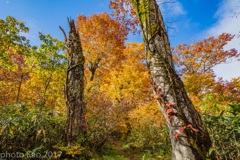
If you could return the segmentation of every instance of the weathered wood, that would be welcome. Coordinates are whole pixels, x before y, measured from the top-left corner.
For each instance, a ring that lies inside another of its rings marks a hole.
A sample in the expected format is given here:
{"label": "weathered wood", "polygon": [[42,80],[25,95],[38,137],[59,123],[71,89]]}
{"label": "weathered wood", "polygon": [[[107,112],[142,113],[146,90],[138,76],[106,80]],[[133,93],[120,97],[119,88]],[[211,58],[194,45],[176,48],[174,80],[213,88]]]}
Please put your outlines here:
{"label": "weathered wood", "polygon": [[66,73],[65,95],[66,101],[67,111],[66,134],[66,143],[69,145],[74,142],[75,142],[77,137],[81,135],[84,135],[87,128],[85,120],[86,106],[84,102],[84,63],[85,61],[81,45],[80,37],[77,30],[76,29],[75,25],[74,20],[70,19],[68,19],[69,29],[70,27],[68,38],[66,35],[65,31],[60,27],[64,35],[65,41],[67,48],[68,56],[69,54],[68,61],[68,65]]}
{"label": "weathered wood", "polygon": [[[164,116],[169,129],[172,147],[172,160],[206,160],[208,151],[211,146],[211,141],[208,132],[204,126],[200,116],[194,107],[185,90],[182,82],[175,70],[172,58],[170,45],[162,16],[158,6],[155,0],[131,0],[139,19],[144,39],[147,58],[147,64],[152,84],[157,101]],[[216,159],[213,155],[211,158]]]}

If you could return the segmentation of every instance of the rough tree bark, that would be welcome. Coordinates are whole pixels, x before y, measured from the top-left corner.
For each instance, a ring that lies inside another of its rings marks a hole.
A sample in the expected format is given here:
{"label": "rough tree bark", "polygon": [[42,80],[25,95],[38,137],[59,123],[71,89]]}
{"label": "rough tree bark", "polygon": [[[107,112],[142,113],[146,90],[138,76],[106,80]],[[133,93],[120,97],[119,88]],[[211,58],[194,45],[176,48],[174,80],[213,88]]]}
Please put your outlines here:
{"label": "rough tree bark", "polygon": [[66,135],[66,144],[71,145],[69,144],[74,143],[79,135],[85,135],[85,132],[87,128],[85,120],[86,106],[84,102],[84,63],[85,61],[81,45],[80,37],[77,30],[76,29],[74,21],[75,20],[69,19],[68,20],[70,30],[67,38],[65,31],[60,27],[64,35],[65,41],[67,48],[68,56],[69,54],[68,61],[67,73],[66,74],[65,95],[67,108],[67,112]]}
{"label": "rough tree bark", "polygon": [[[172,147],[172,160],[205,160],[212,143],[211,142],[209,135],[205,127],[198,112],[197,112],[188,96],[181,80],[175,71],[171,53],[171,50],[167,34],[162,16],[158,6],[155,0],[130,0],[137,14],[140,24],[142,30],[147,58],[147,65],[150,73],[151,81],[157,101],[164,116],[169,129]],[[215,159],[214,154],[210,159]]]}

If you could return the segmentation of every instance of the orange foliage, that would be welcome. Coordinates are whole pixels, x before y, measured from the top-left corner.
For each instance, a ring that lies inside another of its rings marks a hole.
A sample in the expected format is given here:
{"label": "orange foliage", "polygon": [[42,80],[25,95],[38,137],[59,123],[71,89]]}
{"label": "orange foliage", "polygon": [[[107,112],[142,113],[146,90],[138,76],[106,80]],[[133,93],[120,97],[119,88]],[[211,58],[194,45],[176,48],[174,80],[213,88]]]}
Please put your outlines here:
{"label": "orange foliage", "polygon": [[134,32],[135,34],[138,30],[137,29],[137,27],[139,23],[135,12],[131,4],[130,0],[110,0],[110,7],[113,11],[112,16],[120,23],[126,28],[129,30]]}
{"label": "orange foliage", "polygon": [[[146,66],[144,62],[145,57],[144,48],[144,44],[132,43],[127,43],[126,48],[121,51],[122,58],[121,61],[115,61],[113,67],[106,72],[102,72],[100,67],[99,69],[102,74],[95,77],[93,81],[87,82],[86,93],[85,93],[88,106],[88,111],[87,118],[90,124],[90,131],[95,134],[92,135],[92,139],[94,139],[96,144],[101,142],[99,142],[99,135],[109,140],[109,136],[113,134],[121,134],[121,137],[127,137],[129,133],[129,125],[133,125],[132,123],[136,117],[134,112],[138,112],[144,108],[147,110],[151,108],[153,97],[150,87],[148,72]],[[144,111],[145,116],[153,116]],[[107,65],[107,61],[105,65],[104,62],[101,67]],[[148,108],[142,106],[150,106]],[[91,124],[95,125],[93,126]]]}
{"label": "orange foliage", "polygon": [[224,50],[224,46],[230,41],[234,38],[234,35],[224,33],[217,37],[219,38],[211,37],[205,39],[194,44],[187,45],[187,44],[178,45],[174,51],[174,60],[177,66],[180,67],[180,74],[184,76],[185,75],[190,73],[194,74],[201,73],[207,73],[212,72],[212,68],[218,64],[224,63],[228,62],[232,58],[239,58],[240,56],[236,49]]}
{"label": "orange foliage", "polygon": [[20,88],[29,78],[29,69],[25,62],[25,57],[22,55],[20,55],[18,53],[12,54],[9,57],[9,63],[10,61],[13,67],[12,69],[7,69],[1,68],[0,71],[1,88],[0,93],[2,95],[0,99],[1,106],[2,105],[10,104],[14,103],[18,103],[24,97],[21,97],[25,94],[22,94]]}
{"label": "orange foliage", "polygon": [[226,105],[230,103],[239,104],[240,102],[240,77],[236,78],[234,78],[230,81],[225,81],[221,79],[218,80],[214,86],[212,92],[215,93],[215,99],[216,99],[220,102]]}
{"label": "orange foliage", "polygon": [[226,50],[224,48],[230,40],[231,41],[234,37],[234,35],[223,33],[216,38],[214,37],[210,37],[198,42],[189,45],[185,44],[179,45],[173,50],[174,54],[173,58],[176,64],[179,68],[179,74],[181,75],[186,89],[195,106],[199,106],[199,104],[207,94],[217,91],[216,86],[218,82],[215,81],[215,76],[213,71],[213,67],[219,64],[224,63],[230,62],[234,59],[240,60],[240,55],[236,49],[232,49]]}
{"label": "orange foliage", "polygon": [[123,58],[122,51],[124,48],[124,42],[128,33],[126,29],[120,25],[117,20],[112,19],[106,12],[101,14],[97,14],[93,15],[88,18],[88,17],[82,15],[78,16],[76,24],[78,30],[80,34],[83,51],[86,59],[86,67],[88,70],[86,74],[89,75],[91,70],[95,69],[99,76],[99,68],[103,72],[110,69],[110,68],[114,67],[115,63]]}

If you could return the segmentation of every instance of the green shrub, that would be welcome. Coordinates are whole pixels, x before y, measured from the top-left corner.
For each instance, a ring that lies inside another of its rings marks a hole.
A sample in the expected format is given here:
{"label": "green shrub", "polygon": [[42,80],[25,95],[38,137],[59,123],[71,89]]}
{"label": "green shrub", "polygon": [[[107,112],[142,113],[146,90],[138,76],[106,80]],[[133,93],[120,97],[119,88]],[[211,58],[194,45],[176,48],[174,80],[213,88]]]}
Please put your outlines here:
{"label": "green shrub", "polygon": [[59,114],[53,113],[53,111],[48,110],[46,106],[39,105],[34,107],[20,104],[15,105],[3,106],[0,109],[0,149],[1,153],[16,153],[16,152],[28,155],[27,157],[30,158],[37,154],[41,154],[41,158],[45,159],[47,156],[51,157],[55,156],[59,156],[61,152],[59,152],[52,147],[62,142],[64,133],[65,116]]}
{"label": "green shrub", "polygon": [[224,112],[223,110],[219,116],[215,116],[205,115],[203,117],[206,127],[207,127],[212,140],[213,140],[213,147],[217,155],[220,160],[233,160],[240,159],[240,105],[229,105],[230,108],[228,112],[227,110],[225,115]]}

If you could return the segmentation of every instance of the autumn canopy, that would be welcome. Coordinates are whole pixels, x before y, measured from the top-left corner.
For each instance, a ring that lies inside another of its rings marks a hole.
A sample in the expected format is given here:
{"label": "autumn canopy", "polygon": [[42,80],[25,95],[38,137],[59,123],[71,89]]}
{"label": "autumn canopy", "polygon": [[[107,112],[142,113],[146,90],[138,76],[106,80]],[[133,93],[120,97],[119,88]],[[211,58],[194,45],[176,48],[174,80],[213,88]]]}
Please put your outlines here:
{"label": "autumn canopy", "polygon": [[[217,77],[213,69],[217,65],[240,60],[240,54],[235,48],[229,49],[224,48],[238,35],[223,33],[218,36],[211,36],[190,44],[180,44],[174,47],[170,45],[166,25],[159,6],[156,0],[110,0],[111,15],[105,12],[89,16],[80,15],[73,19],[68,18],[66,22],[70,28],[60,27],[64,41],[59,40],[48,34],[39,32],[40,45],[33,46],[30,39],[25,36],[31,29],[27,27],[25,23],[10,16],[0,20],[0,127],[0,152],[22,153],[29,158],[43,158],[62,159],[161,159],[184,160],[229,159],[233,160],[239,158],[240,133],[239,129],[240,109],[240,77],[236,77],[228,81]],[[129,42],[127,38],[129,34],[142,34],[143,43]]]}

